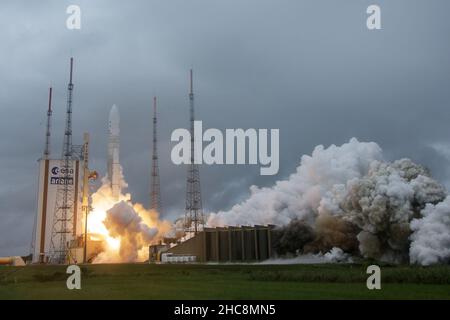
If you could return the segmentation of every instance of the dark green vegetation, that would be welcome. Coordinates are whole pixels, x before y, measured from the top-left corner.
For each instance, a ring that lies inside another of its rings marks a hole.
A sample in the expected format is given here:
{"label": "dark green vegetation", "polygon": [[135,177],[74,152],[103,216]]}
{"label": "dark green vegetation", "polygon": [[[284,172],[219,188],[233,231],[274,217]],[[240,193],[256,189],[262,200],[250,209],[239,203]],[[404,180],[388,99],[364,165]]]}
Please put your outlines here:
{"label": "dark green vegetation", "polygon": [[92,265],[82,266],[82,290],[67,290],[66,284],[67,277],[64,266],[0,267],[0,299],[7,299],[450,299],[450,266],[427,267],[393,266],[382,266],[382,290],[370,290],[366,289],[366,265],[345,265],[339,264],[305,265],[180,265],[114,264],[109,265]]}

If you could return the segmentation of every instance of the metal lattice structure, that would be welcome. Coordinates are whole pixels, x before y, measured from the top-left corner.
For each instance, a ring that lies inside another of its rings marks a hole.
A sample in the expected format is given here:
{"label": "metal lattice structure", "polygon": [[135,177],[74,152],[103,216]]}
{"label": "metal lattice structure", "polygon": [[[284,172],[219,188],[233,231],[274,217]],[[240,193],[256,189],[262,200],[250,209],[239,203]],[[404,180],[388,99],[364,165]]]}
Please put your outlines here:
{"label": "metal lattice structure", "polygon": [[74,184],[76,172],[74,164],[74,152],[72,144],[72,105],[73,85],[72,81],[73,67],[73,57],[70,60],[70,79],[68,87],[66,118],[62,158],[59,170],[61,174],[57,190],[51,240],[49,262],[56,264],[64,264],[69,262],[69,249],[68,244],[69,236],[74,233],[75,227],[75,208],[77,199],[75,197],[76,190]]}
{"label": "metal lattice structure", "polygon": [[195,149],[194,144],[194,124],[195,120],[194,111],[193,75],[193,72],[191,68],[190,73],[190,91],[189,95],[190,109],[190,134],[191,138],[190,145],[190,164],[188,165],[186,199],[185,223],[185,230],[186,234],[195,234],[203,228],[205,223],[203,214],[200,181],[200,177],[198,165],[194,162],[195,157],[194,153]]}
{"label": "metal lattice structure", "polygon": [[89,134],[84,132],[83,157],[83,176],[82,199],[82,210],[84,218],[84,235],[83,248],[83,264],[88,262],[87,258],[88,226],[88,217],[90,210],[91,212],[89,189],[89,179],[90,175],[89,164]]}
{"label": "metal lattice structure", "polygon": [[150,197],[151,199],[150,208],[160,213],[161,215],[161,204],[160,185],[159,168],[158,164],[157,141],[157,99],[155,96],[153,99],[153,142],[152,159],[151,182],[151,186]]}
{"label": "metal lattice structure", "polygon": [[49,90],[48,109],[47,114],[46,133],[45,145],[44,154],[44,159],[48,159],[50,155],[50,144],[51,130],[51,126],[52,106],[52,89],[50,86]]}

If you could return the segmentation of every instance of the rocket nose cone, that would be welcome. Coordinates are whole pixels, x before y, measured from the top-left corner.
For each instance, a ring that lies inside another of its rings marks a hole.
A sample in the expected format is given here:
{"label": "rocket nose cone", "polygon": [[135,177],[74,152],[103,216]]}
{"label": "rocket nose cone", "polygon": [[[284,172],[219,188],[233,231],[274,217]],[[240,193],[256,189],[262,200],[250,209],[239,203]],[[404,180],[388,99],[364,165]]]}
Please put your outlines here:
{"label": "rocket nose cone", "polygon": [[117,106],[114,104],[111,109],[110,112],[109,117],[109,121],[119,122],[119,112]]}
{"label": "rocket nose cone", "polygon": [[116,105],[113,105],[110,111],[109,118],[109,133],[112,135],[119,135],[119,121],[120,121],[118,109]]}

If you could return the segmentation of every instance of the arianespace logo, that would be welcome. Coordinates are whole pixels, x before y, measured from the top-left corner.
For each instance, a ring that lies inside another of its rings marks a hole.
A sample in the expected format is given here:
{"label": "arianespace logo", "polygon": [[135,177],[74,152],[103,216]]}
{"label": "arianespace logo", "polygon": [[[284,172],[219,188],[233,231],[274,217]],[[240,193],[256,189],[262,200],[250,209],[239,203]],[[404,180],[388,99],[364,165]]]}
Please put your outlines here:
{"label": "arianespace logo", "polygon": [[[73,183],[73,169],[60,168],[56,166],[50,169],[52,175],[50,179],[50,184],[57,185],[72,185]],[[64,175],[62,176],[58,176],[59,174]]]}

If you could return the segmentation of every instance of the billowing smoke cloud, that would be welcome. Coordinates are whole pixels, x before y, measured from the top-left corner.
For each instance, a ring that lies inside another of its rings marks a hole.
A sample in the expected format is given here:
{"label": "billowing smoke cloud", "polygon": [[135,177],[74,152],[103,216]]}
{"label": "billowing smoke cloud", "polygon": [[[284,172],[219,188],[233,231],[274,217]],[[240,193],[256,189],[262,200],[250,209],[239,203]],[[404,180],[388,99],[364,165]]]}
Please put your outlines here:
{"label": "billowing smoke cloud", "polygon": [[414,219],[411,223],[411,228],[414,232],[411,237],[410,259],[411,263],[418,263],[424,265],[428,265],[438,263],[450,262],[450,195],[444,201],[436,205],[428,204],[422,212],[422,218]]}
{"label": "billowing smoke cloud", "polygon": [[339,214],[342,214],[344,219],[353,223],[362,230],[358,235],[360,253],[365,257],[394,262],[403,262],[408,261],[408,251],[410,243],[409,237],[411,232],[410,223],[413,218],[420,216],[420,212],[427,203],[436,203],[442,201],[446,195],[445,189],[439,184],[428,176],[428,172],[424,168],[408,159],[403,159],[390,163],[383,163],[375,160],[370,166],[367,175],[362,178],[349,181],[347,185],[347,195],[340,203]]}
{"label": "billowing smoke cloud", "polygon": [[255,186],[250,187],[251,195],[247,200],[240,204],[235,205],[231,210],[211,214],[208,221],[209,225],[237,225],[268,224],[285,225],[295,218],[307,221],[312,224],[315,220],[321,206],[321,202],[327,194],[333,192],[338,194],[328,196],[329,201],[339,196],[340,188],[345,188],[346,182],[352,179],[363,177],[368,171],[369,165],[375,160],[382,160],[382,151],[376,143],[361,143],[353,138],[350,142],[338,147],[333,145],[326,149],[321,145],[316,147],[311,156],[305,155],[301,157],[301,163],[296,172],[290,176],[287,180],[279,181],[272,188],[259,188]]}
{"label": "billowing smoke cloud", "polygon": [[352,262],[352,259],[350,255],[344,252],[341,248],[335,247],[328,252],[324,255],[325,259],[326,259],[330,262],[335,262],[333,263],[339,262],[343,262],[347,263]]}
{"label": "billowing smoke cloud", "polygon": [[326,252],[336,247],[340,248],[346,252],[350,253],[354,253],[358,251],[358,245],[357,234],[359,230],[355,225],[342,219],[339,217],[332,216],[327,213],[320,213],[317,217],[314,226],[316,234],[314,241],[306,244],[303,251],[307,253],[322,252]]}
{"label": "billowing smoke cloud", "polygon": [[109,235],[115,238],[120,237],[120,245],[119,254],[122,261],[127,262],[137,261],[138,256],[138,251],[151,242],[158,232],[158,228],[151,228],[146,225],[138,214],[131,205],[124,201],[121,201],[108,210],[104,224],[109,231]]}
{"label": "billowing smoke cloud", "polygon": [[280,254],[294,253],[298,251],[303,251],[303,247],[308,243],[312,241],[315,237],[315,233],[312,227],[308,225],[297,219],[293,219],[288,225],[277,228],[272,231],[272,236],[275,250]]}
{"label": "billowing smoke cloud", "polygon": [[[88,227],[88,231],[97,238],[104,239],[104,250],[93,259],[93,263],[131,262],[143,261],[148,258],[148,245],[155,243],[162,239],[165,235],[172,227],[170,222],[159,219],[159,213],[153,210],[147,210],[140,203],[131,203],[131,195],[120,193],[118,198],[113,196],[108,178],[104,178],[102,186],[92,195],[92,201],[93,211],[89,214]],[[121,186],[126,188],[127,184],[121,176]]]}
{"label": "billowing smoke cloud", "polygon": [[[297,171],[286,180],[277,182],[272,188],[258,188],[252,185],[250,197],[245,201],[232,207],[230,211],[214,213],[209,216],[208,224],[214,226],[222,225],[269,224],[285,225],[297,218],[314,229],[315,239],[299,249],[304,252],[327,252],[336,247],[348,253],[358,253],[365,257],[392,262],[401,262],[408,261],[410,244],[420,232],[430,234],[424,229],[424,223],[414,222],[411,229],[411,220],[420,218],[434,207],[429,206],[423,211],[427,204],[437,204],[445,198],[446,194],[444,187],[431,178],[428,171],[408,159],[403,159],[390,163],[384,162],[381,148],[375,143],[358,142],[355,138],[339,147],[333,145],[326,149],[322,146],[316,147],[311,156],[303,156]],[[444,224],[443,218],[450,219],[449,212],[441,209],[438,220],[436,212],[430,219],[440,225]],[[446,256],[445,252],[448,248],[448,243],[436,241],[433,248],[440,252],[434,256]],[[411,262],[425,264],[425,259],[416,259]],[[287,232],[293,227],[288,225]],[[435,262],[443,260],[439,257]]]}

